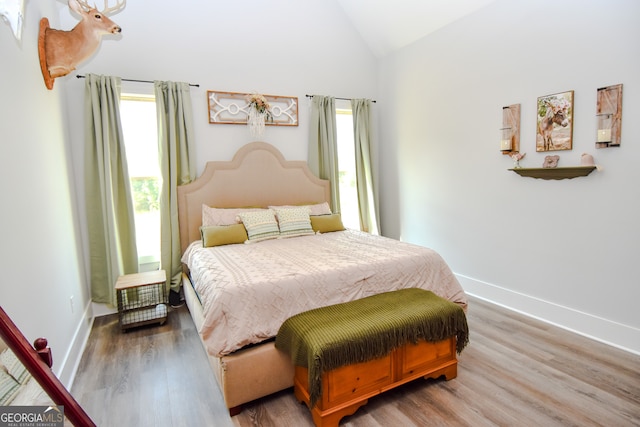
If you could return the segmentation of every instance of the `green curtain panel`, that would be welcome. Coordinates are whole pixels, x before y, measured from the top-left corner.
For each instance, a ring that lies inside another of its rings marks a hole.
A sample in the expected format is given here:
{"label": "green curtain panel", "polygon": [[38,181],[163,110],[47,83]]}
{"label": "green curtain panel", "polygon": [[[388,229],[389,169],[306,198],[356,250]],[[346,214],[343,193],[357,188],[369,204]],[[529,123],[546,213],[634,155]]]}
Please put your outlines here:
{"label": "green curtain panel", "polygon": [[354,132],[356,171],[356,182],[358,198],[360,226],[363,231],[375,234],[380,234],[378,222],[378,210],[376,192],[374,184],[370,146],[371,144],[371,129],[370,125],[371,121],[371,100],[365,99],[351,99]]}
{"label": "green curtain panel", "polygon": [[340,212],[339,191],[338,157],[337,154],[337,136],[336,121],[335,98],[326,96],[314,95],[312,99],[312,104],[310,124],[310,132],[308,152],[308,163],[310,168],[319,178],[330,180],[331,188],[331,205],[333,212]]}
{"label": "green curtain panel", "polygon": [[120,96],[120,77],[87,74],[85,84],[85,185],[90,264],[90,274],[92,301],[116,306],[114,286],[119,275],[138,272],[138,260],[133,205],[123,135],[120,122],[119,104]]}
{"label": "green curtain panel", "polygon": [[154,81],[154,88],[157,110],[158,137],[160,169],[163,182],[160,197],[161,247],[161,268],[166,271],[170,289],[177,292],[181,285],[181,252],[178,222],[177,193],[177,186],[187,184],[195,178],[195,166],[190,153],[194,138],[192,105],[189,84],[181,82],[172,82]]}

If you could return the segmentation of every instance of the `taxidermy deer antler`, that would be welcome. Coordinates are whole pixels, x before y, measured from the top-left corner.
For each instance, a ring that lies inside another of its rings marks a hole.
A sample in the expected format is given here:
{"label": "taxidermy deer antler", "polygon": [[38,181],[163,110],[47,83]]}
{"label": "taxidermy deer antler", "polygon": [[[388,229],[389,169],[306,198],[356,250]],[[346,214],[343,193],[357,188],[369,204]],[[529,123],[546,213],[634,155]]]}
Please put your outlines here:
{"label": "taxidermy deer antler", "polygon": [[121,33],[121,28],[105,15],[122,10],[126,4],[126,0],[117,0],[116,6],[108,7],[108,0],[105,0],[105,7],[102,11],[98,11],[95,6],[89,6],[86,1],[74,0],[69,0],[68,4],[70,8],[81,16],[81,21],[70,31],[60,30],[49,28],[48,18],[42,18],[40,22],[40,32],[38,42],[40,64],[47,89],[52,89],[55,78],[64,76],[76,69],[76,65],[90,57],[99,46],[103,35]]}

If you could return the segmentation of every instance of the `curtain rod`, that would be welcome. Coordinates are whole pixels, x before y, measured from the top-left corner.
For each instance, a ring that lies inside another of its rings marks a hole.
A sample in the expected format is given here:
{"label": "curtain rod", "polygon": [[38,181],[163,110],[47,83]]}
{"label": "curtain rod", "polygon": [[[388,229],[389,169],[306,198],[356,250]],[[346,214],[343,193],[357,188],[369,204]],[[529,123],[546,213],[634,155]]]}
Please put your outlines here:
{"label": "curtain rod", "polygon": [[[352,98],[334,97],[336,99],[340,100],[344,100],[348,101],[352,100]],[[309,98],[313,98],[315,96],[313,95],[306,94],[305,96]],[[373,103],[376,103],[376,100],[372,100]]]}
{"label": "curtain rod", "polygon": [[[154,83],[153,81],[143,80],[129,79],[121,78],[122,81],[134,82],[149,83]],[[201,86],[198,84],[193,84],[189,83],[189,86],[197,87]],[[76,76],[78,79],[83,78],[85,78],[85,75],[76,75]]]}

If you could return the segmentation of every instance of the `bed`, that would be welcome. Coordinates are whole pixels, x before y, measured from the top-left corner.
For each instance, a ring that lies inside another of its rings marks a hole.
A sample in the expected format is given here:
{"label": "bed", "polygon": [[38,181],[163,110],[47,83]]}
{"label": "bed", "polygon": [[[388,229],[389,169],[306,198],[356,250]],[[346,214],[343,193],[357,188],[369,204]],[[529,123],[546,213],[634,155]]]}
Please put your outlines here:
{"label": "bed", "polygon": [[320,306],[349,301],[382,292],[409,287],[417,287],[427,289],[466,308],[466,296],[450,269],[438,254],[430,249],[353,230],[347,230],[271,239],[247,244],[233,244],[204,248],[200,229],[203,219],[203,205],[218,209],[305,206],[326,206],[330,199],[329,183],[314,176],[304,161],[287,161],[275,146],[262,142],[254,142],[241,147],[231,161],[208,162],[202,175],[191,183],[178,188],[178,212],[184,268],[182,280],[185,300],[197,328],[230,413],[236,414],[245,403],[293,386],[294,368],[287,356],[275,348],[273,338],[282,322],[292,315]]}

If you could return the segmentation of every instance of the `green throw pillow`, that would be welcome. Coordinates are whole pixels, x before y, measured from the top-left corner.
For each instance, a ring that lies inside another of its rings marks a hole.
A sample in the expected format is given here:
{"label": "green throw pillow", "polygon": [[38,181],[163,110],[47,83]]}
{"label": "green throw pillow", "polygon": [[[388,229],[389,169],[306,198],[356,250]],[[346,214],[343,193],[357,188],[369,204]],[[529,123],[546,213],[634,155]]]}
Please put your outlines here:
{"label": "green throw pillow", "polygon": [[312,229],[316,232],[324,233],[337,231],[341,231],[346,230],[342,223],[340,214],[336,213],[337,214],[325,215],[310,216]]}
{"label": "green throw pillow", "polygon": [[243,224],[233,224],[235,225],[217,226],[208,226],[200,227],[200,231],[201,233],[203,246],[208,247],[219,246],[223,245],[244,243],[248,238],[247,233]]}

